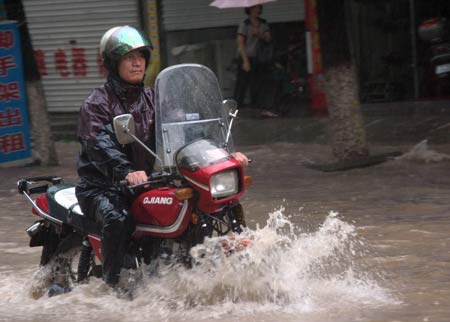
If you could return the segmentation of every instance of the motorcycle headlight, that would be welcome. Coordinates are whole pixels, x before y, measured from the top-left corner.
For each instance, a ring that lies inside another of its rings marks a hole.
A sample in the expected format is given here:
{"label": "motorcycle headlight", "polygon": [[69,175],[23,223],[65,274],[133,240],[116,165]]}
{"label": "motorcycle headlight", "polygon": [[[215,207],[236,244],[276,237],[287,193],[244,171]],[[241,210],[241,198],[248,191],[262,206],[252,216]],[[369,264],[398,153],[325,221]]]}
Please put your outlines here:
{"label": "motorcycle headlight", "polygon": [[221,198],[230,196],[236,194],[238,191],[238,176],[236,170],[229,170],[231,171],[226,171],[216,174],[212,176],[210,182],[211,190],[211,194],[213,198]]}

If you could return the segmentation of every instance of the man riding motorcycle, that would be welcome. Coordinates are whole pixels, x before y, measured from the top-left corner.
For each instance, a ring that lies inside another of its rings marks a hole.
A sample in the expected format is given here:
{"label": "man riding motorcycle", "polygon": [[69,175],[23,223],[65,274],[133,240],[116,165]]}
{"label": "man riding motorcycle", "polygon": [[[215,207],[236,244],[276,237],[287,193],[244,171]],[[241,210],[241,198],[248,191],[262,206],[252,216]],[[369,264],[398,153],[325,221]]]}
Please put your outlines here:
{"label": "man riding motorcycle", "polygon": [[[114,134],[112,123],[115,116],[127,113],[132,115],[135,121],[135,135],[150,148],[154,148],[155,140],[154,90],[143,86],[145,72],[150,60],[152,45],[141,32],[129,26],[117,26],[107,31],[101,39],[100,48],[103,64],[108,73],[106,83],[93,91],[80,108],[78,135],[81,146],[77,167],[80,179],[76,187],[76,196],[82,211],[96,221],[101,229],[103,278],[106,283],[113,286],[118,283],[120,271],[123,265],[124,257],[130,236],[134,228],[131,216],[128,211],[131,199],[117,183],[125,179],[130,186],[146,182],[154,164],[154,158],[138,142],[120,146]],[[241,153],[234,153],[234,157],[245,166],[249,160]]]}

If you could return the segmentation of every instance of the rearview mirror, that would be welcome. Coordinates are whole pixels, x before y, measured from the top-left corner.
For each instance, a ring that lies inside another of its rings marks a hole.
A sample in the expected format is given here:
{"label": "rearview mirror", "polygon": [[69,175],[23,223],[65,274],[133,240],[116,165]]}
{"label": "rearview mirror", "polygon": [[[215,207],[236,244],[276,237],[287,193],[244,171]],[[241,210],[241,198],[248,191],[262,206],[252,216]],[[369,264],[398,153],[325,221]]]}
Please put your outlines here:
{"label": "rearview mirror", "polygon": [[226,99],[225,101],[224,99],[222,103],[224,107],[227,114],[231,113],[235,112],[234,111],[237,107],[237,102],[235,100],[231,99]]}
{"label": "rearview mirror", "polygon": [[114,130],[117,139],[120,144],[128,144],[134,142],[135,139],[133,137],[135,134],[135,124],[132,114],[122,114],[114,117],[113,122]]}

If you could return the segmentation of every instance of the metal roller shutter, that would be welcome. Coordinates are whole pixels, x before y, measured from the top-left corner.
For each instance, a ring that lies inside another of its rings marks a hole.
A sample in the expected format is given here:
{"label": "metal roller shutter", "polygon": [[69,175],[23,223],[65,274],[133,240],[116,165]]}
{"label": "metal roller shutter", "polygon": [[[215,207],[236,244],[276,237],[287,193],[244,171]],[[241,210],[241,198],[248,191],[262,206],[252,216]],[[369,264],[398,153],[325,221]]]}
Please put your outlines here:
{"label": "metal roller shutter", "polygon": [[71,112],[78,111],[81,104],[91,90],[104,82],[104,75],[99,65],[98,48],[100,39],[104,32],[113,26],[122,25],[129,25],[140,27],[139,5],[137,0],[23,0],[28,25],[41,74],[49,112]]}
{"label": "metal roller shutter", "polygon": [[[213,0],[162,0],[161,4],[163,25],[166,31],[185,30],[216,27],[233,26],[237,25],[245,16],[243,8],[223,9],[208,6]],[[270,23],[277,22],[300,21],[304,20],[305,15],[304,6],[304,0],[279,0],[279,1],[268,3],[264,5],[264,11],[262,17]]]}

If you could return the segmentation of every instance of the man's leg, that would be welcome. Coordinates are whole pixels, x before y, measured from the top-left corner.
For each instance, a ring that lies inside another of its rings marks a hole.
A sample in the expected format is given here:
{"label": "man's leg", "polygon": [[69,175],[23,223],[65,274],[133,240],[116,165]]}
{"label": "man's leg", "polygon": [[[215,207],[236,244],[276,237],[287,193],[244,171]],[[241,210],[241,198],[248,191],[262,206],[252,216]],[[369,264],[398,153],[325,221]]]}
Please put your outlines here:
{"label": "man's leg", "polygon": [[250,92],[251,96],[252,104],[259,108],[265,108],[265,103],[264,99],[265,95],[264,90],[264,78],[265,76],[263,70],[263,66],[254,62],[253,66],[252,73],[250,81]]}
{"label": "man's leg", "polygon": [[238,104],[238,108],[242,108],[244,104],[245,98],[245,97],[249,83],[249,72],[245,72],[242,68],[242,62],[240,59],[238,66],[237,76],[234,93],[234,98]]}
{"label": "man's leg", "polygon": [[119,196],[110,196],[100,195],[95,198],[96,209],[97,211],[96,218],[102,221],[103,225],[102,234],[102,254],[103,278],[106,283],[110,285],[114,285],[118,283],[120,274],[127,248],[130,234],[131,234],[133,225],[131,216],[126,210],[125,204]]}
{"label": "man's leg", "polygon": [[254,81],[251,88],[252,99],[255,105],[262,109],[261,116],[270,117],[275,117],[278,115],[269,110],[273,107],[273,88],[274,84],[271,81],[271,69],[270,65],[259,64],[255,66],[254,75]]}

